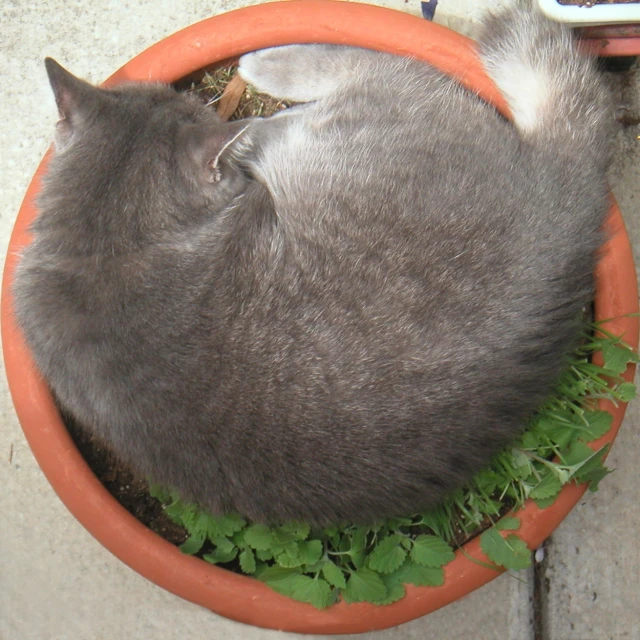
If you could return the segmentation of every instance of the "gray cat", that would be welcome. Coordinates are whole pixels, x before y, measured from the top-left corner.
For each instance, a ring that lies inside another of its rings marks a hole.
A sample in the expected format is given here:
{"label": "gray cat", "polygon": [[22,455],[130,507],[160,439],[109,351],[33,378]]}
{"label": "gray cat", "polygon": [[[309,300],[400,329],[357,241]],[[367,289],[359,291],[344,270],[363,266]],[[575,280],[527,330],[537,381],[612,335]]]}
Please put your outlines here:
{"label": "gray cat", "polygon": [[91,87],[48,59],[47,69],[60,113],[55,149],[33,229],[34,241],[21,258],[14,285],[17,317],[39,367],[63,407],[140,472],[217,512],[235,511],[255,521],[275,523],[297,518],[318,525],[341,521],[364,523],[426,509],[463,483],[518,432],[549,393],[577,337],[581,307],[593,298],[593,272],[608,204],[605,171],[609,161],[611,132],[607,97],[592,63],[577,53],[569,33],[522,6],[487,21],[479,45],[484,66],[507,98],[515,119],[511,124],[469,91],[422,63],[366,50],[318,45],[284,47],[243,56],[240,74],[273,95],[307,103],[271,118],[222,124],[211,110],[165,86],[132,85],[109,90]]}

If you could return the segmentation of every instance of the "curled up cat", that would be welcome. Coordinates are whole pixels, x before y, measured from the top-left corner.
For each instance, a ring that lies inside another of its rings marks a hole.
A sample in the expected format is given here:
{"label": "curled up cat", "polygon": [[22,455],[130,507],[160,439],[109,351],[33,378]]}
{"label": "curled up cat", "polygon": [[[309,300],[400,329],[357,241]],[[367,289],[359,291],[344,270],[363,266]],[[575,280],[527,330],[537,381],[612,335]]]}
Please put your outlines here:
{"label": "curled up cat", "polygon": [[457,82],[420,62],[366,50],[328,45],[296,45],[251,53],[241,58],[240,75],[268,94],[303,103],[270,118],[223,123],[196,99],[165,86],[132,84],[111,89],[94,88],[48,59],[47,69],[59,111],[55,150],[41,195],[31,243],[20,259],[14,286],[17,319],[39,368],[63,409],[140,473],[217,513],[233,511],[260,523],[302,520],[317,525],[347,521],[364,524],[429,508],[466,481],[518,432],[549,394],[579,333],[581,308],[592,300],[594,271],[608,204],[605,174],[610,157],[611,119],[607,95],[592,62],[578,53],[569,32],[522,5],[486,20],[478,45],[482,63],[507,100],[514,118],[511,123]]}

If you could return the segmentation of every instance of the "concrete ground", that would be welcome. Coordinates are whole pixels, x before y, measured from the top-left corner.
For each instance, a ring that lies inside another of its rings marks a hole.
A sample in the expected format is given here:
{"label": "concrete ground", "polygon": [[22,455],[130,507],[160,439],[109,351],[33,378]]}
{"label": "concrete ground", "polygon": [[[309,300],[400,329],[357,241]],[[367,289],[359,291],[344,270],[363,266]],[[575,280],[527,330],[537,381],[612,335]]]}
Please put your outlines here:
{"label": "concrete ground", "polygon": [[[3,374],[0,389],[0,640],[162,640],[219,638],[269,640],[286,635],[239,625],[185,602],[141,578],[99,545],[73,518],[52,491],[30,453],[15,416]],[[416,639],[451,640],[470,637],[476,640],[640,640],[640,553],[636,535],[640,528],[640,511],[636,504],[640,482],[640,402],[632,405],[608,463],[619,470],[604,481],[598,494],[587,496],[547,542],[545,560],[536,568],[539,612],[533,615],[534,572],[520,576],[522,581],[505,575],[456,604],[404,626],[362,637],[402,640]],[[53,56],[81,77],[99,82],[134,55],[174,31],[203,18],[252,3],[245,0],[213,0],[209,3],[192,0],[101,0],[92,4],[75,0],[36,2],[4,0],[2,7],[0,66],[3,70],[0,130],[0,255],[4,256],[12,225],[28,182],[50,141],[56,114],[42,63],[44,55]],[[619,133],[617,161],[610,179],[632,235],[636,258],[640,260],[640,129],[634,124]],[[441,0],[436,16],[439,21],[467,33],[473,33],[474,19],[489,4],[488,0]],[[640,112],[640,72],[630,76],[611,78],[621,106],[637,118]],[[420,15],[418,0],[382,0],[382,4]]]}

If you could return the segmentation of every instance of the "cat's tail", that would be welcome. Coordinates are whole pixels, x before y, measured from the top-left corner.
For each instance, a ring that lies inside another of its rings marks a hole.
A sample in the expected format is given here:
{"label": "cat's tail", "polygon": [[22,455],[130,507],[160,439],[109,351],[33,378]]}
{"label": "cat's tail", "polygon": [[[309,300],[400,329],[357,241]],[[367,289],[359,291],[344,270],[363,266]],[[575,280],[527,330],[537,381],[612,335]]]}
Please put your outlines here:
{"label": "cat's tail", "polygon": [[533,142],[547,142],[567,151],[573,149],[575,153],[600,154],[600,161],[608,162],[608,149],[612,134],[611,100],[593,60],[578,50],[571,31],[566,27],[549,20],[531,6],[531,0],[521,0],[516,6],[491,16],[485,21],[478,41],[480,54],[484,67],[507,101],[512,113],[514,123],[523,137]]}

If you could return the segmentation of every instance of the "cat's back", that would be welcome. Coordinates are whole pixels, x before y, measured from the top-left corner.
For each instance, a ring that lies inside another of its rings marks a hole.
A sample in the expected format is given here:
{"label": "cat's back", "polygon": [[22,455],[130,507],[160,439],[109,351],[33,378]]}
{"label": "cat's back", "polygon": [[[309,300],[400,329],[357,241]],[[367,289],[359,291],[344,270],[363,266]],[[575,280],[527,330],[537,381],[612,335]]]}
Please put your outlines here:
{"label": "cat's back", "polygon": [[[51,251],[38,240],[23,258],[18,312],[45,374],[63,403],[141,471],[218,511],[233,509],[262,522],[304,517],[317,524],[345,519],[365,521],[426,507],[460,484],[519,429],[548,392],[576,335],[576,316],[591,294],[593,265],[606,198],[601,166],[572,160],[565,143],[524,135],[472,94],[417,63],[367,53],[376,72],[349,90],[254,126],[270,134],[253,150],[239,145],[240,172],[221,155],[244,131],[243,126],[215,135],[203,149],[191,128],[191,112],[167,139],[171,141],[184,126],[189,163],[171,163],[172,153],[158,155],[166,180],[153,179],[153,162],[136,164],[138,178],[115,190],[110,176],[85,177],[97,196],[91,218],[83,198],[65,192],[66,180],[49,190],[72,208],[48,206],[52,228],[43,217],[39,232]],[[65,230],[76,229],[75,242],[89,242],[89,249],[65,271],[56,242],[72,251]],[[63,296],[50,295],[48,269],[64,282]],[[284,78],[293,78],[301,61],[297,50]],[[123,159],[132,158],[126,136],[119,137]],[[208,194],[228,193],[229,197],[212,205]]]}

